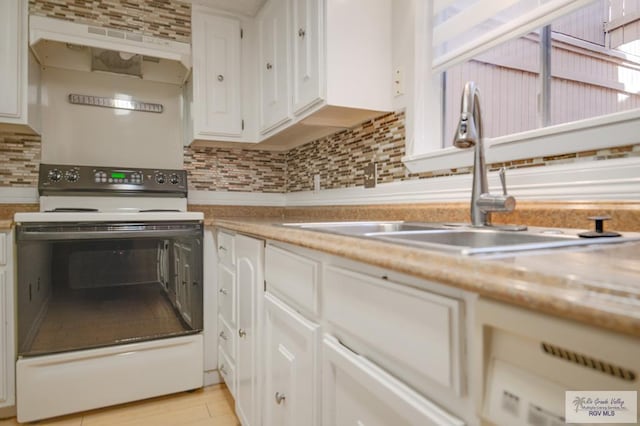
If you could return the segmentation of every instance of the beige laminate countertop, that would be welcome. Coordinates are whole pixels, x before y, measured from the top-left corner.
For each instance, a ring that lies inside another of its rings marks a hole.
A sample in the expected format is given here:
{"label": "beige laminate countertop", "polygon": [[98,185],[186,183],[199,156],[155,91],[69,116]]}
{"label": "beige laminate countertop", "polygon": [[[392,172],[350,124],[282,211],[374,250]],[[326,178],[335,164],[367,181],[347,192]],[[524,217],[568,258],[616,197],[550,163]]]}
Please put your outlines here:
{"label": "beige laminate countertop", "polygon": [[8,219],[6,220],[0,219],[0,231],[5,231],[10,230],[13,225],[13,220]]}
{"label": "beige laminate countertop", "polygon": [[324,233],[309,230],[277,226],[278,219],[227,219],[206,219],[206,226],[216,226],[266,239],[289,243],[370,264],[477,293],[482,296],[594,325],[630,335],[640,337],[640,241],[595,247],[550,250],[492,259],[447,254],[361,238]]}

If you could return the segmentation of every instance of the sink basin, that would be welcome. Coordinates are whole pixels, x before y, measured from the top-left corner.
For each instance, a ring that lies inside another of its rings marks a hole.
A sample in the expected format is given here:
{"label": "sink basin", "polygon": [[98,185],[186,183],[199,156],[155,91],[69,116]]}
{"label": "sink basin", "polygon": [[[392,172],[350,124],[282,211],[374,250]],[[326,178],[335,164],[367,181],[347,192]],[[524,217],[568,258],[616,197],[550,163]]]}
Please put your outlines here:
{"label": "sink basin", "polygon": [[579,245],[593,244],[597,241],[582,239],[575,235],[557,234],[550,235],[538,233],[504,231],[468,228],[468,229],[403,232],[375,233],[366,234],[370,237],[394,242],[434,249],[459,252],[466,255],[486,253],[529,250]]}
{"label": "sink basin", "polygon": [[443,225],[415,223],[400,221],[384,221],[380,222],[376,221],[358,222],[327,222],[305,223],[285,223],[284,226],[288,226],[301,228],[324,232],[352,235],[362,235],[382,233],[395,232],[435,230],[443,229]]}

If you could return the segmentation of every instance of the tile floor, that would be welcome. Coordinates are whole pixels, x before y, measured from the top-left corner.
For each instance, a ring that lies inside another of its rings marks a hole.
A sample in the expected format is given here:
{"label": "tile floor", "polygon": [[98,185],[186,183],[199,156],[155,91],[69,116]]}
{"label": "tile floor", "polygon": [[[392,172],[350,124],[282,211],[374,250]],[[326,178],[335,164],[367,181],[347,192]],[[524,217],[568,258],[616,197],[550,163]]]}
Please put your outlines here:
{"label": "tile floor", "polygon": [[[221,384],[211,386],[191,392],[184,392],[116,406],[40,421],[34,424],[41,425],[72,426],[203,426],[207,425],[216,426],[241,426],[234,412],[234,401],[226,386]],[[15,418],[0,421],[0,426],[10,426],[19,425]]]}

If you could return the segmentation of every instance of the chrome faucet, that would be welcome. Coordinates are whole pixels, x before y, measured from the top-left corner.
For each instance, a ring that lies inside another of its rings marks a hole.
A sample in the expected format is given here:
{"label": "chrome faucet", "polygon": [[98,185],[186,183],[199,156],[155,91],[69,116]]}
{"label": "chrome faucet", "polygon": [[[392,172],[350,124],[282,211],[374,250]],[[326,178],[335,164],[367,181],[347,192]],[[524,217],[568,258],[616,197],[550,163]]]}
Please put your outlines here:
{"label": "chrome faucet", "polygon": [[[470,81],[465,84],[462,96],[460,120],[454,137],[453,146],[463,149],[474,147],[474,156],[473,177],[471,201],[471,222],[474,227],[492,226],[490,212],[508,212],[514,210],[516,202],[514,197],[507,194],[505,172],[504,167],[500,171],[500,178],[503,191],[502,195],[493,195],[489,193],[482,135],[482,121],[480,108],[479,91],[475,83]],[[524,228],[509,226],[504,228],[515,230]]]}

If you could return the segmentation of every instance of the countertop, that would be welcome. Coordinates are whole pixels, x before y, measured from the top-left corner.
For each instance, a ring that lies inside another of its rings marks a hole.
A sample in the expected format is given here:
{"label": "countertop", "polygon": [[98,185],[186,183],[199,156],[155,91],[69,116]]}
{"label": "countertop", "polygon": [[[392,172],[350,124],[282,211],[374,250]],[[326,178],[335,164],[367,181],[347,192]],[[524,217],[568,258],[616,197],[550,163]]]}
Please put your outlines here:
{"label": "countertop", "polygon": [[206,219],[205,225],[220,227],[266,239],[293,244],[385,268],[473,292],[485,297],[597,326],[640,338],[640,241],[609,245],[522,253],[506,257],[487,259],[432,251],[367,239],[280,226],[278,219],[225,218],[221,219]]}

